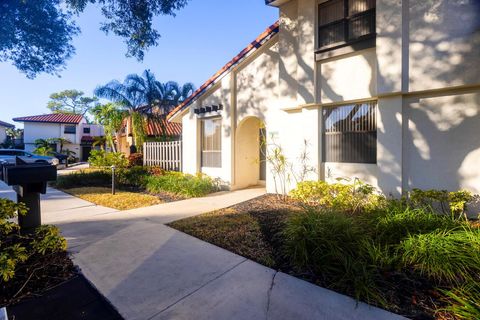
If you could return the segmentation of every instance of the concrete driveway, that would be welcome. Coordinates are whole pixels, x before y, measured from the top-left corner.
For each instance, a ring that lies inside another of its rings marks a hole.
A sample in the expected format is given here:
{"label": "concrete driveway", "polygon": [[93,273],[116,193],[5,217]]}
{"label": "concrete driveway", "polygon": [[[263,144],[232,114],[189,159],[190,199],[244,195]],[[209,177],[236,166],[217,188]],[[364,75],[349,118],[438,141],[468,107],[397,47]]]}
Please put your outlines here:
{"label": "concrete driveway", "polygon": [[[352,299],[258,264],[245,258],[172,229],[164,224],[178,219],[229,206],[259,196],[265,192],[261,189],[251,189],[219,194],[199,199],[193,199],[122,212],[94,205],[51,188],[42,201],[43,222],[57,224],[67,239],[75,262],[86,276],[126,319],[327,319],[402,319],[402,317],[362,303],[357,303]],[[0,197],[9,194],[0,185]]]}

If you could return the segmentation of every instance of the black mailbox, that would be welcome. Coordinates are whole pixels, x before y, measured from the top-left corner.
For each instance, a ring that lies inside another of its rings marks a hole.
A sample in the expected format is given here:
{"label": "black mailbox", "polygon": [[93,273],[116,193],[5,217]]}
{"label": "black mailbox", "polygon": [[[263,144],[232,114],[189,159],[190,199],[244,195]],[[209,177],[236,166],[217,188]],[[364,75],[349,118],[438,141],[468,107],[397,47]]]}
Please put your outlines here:
{"label": "black mailbox", "polygon": [[9,164],[3,164],[1,178],[6,184],[13,187],[17,194],[17,201],[25,203],[29,209],[26,215],[18,217],[20,227],[23,232],[31,232],[41,225],[40,194],[46,194],[47,181],[55,181],[57,178],[57,170],[55,166],[47,164],[27,164],[17,158],[17,165]]}

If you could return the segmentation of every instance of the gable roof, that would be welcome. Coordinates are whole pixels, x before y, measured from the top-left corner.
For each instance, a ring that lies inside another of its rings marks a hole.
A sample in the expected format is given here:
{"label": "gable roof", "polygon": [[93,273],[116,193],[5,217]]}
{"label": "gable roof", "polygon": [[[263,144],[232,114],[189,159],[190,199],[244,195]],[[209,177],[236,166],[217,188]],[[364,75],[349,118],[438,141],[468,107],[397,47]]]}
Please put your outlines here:
{"label": "gable roof", "polygon": [[13,128],[16,126],[3,121],[0,121],[0,126],[2,126],[6,128]]}
{"label": "gable roof", "polygon": [[216,73],[210,78],[198,89],[189,97],[174,109],[168,114],[167,119],[169,120],[177,113],[183,110],[195,101],[202,95],[224,75],[237,65],[250,53],[258,49],[276,34],[278,33],[279,29],[279,21],[278,21],[272,25],[268,28],[258,37]]}
{"label": "gable roof", "polygon": [[14,118],[13,120],[17,122],[29,122],[50,123],[73,124],[78,124],[82,121],[83,117],[82,115],[74,114],[46,114],[44,115],[40,115]]}

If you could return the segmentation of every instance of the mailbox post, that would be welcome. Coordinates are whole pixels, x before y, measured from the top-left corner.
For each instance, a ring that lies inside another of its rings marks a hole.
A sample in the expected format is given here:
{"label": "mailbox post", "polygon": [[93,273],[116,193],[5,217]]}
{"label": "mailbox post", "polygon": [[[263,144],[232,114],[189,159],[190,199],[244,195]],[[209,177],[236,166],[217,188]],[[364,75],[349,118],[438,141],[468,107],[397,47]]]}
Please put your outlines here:
{"label": "mailbox post", "polygon": [[57,171],[56,167],[48,164],[18,164],[18,161],[16,165],[3,165],[1,178],[7,185],[12,186],[17,195],[17,201],[25,203],[29,210],[26,215],[18,217],[21,232],[28,233],[32,232],[41,225],[40,193],[45,195],[48,181],[55,181],[57,177]]}

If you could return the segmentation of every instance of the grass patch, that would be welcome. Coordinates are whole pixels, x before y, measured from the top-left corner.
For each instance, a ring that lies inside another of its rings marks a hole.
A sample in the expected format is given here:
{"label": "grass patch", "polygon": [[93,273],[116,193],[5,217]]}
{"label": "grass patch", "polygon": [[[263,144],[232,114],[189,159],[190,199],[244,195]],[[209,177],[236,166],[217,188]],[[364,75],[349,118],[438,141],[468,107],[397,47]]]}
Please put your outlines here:
{"label": "grass patch", "polygon": [[152,195],[126,191],[117,190],[115,195],[111,195],[111,188],[101,187],[81,187],[79,188],[71,188],[64,191],[74,196],[101,206],[103,206],[120,210],[126,210],[146,207],[163,203],[163,201],[157,197]]}

